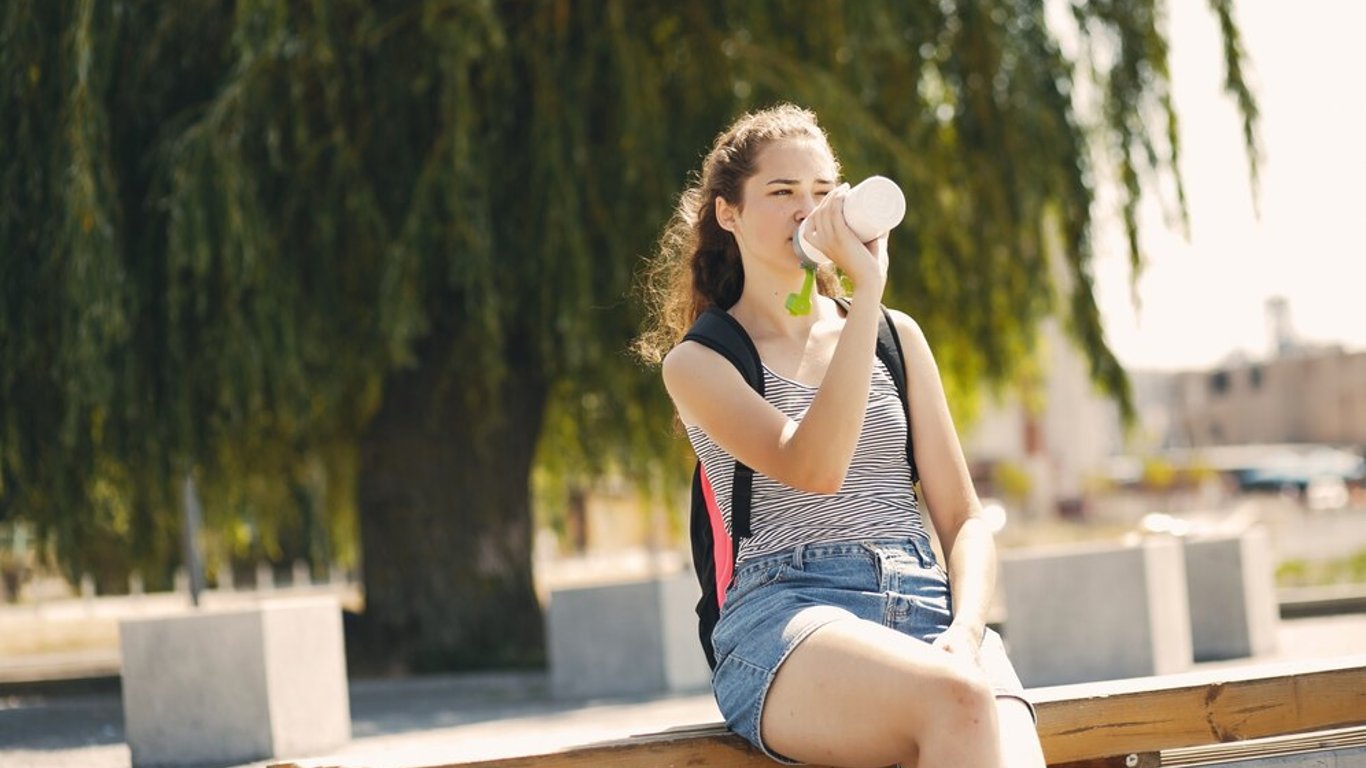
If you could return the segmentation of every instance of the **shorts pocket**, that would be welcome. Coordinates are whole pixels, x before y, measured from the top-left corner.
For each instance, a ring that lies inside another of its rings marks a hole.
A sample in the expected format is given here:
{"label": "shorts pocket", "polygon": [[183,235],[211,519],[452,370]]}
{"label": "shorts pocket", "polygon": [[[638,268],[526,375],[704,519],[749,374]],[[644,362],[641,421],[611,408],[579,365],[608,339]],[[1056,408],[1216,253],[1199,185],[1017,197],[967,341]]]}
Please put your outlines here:
{"label": "shorts pocket", "polygon": [[748,593],[783,579],[791,567],[789,562],[785,560],[774,560],[761,562],[743,566],[736,572],[727,593],[727,602],[739,599]]}

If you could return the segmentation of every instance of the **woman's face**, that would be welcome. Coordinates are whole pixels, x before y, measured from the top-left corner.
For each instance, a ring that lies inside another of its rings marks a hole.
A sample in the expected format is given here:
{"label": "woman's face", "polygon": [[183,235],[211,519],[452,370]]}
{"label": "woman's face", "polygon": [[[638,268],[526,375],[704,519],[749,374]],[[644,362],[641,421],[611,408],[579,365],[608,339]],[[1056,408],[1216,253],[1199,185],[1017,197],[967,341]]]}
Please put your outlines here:
{"label": "woman's face", "polygon": [[781,268],[800,269],[790,240],[796,227],[838,183],[838,169],[825,143],[817,139],[800,138],[774,141],[761,150],[756,159],[756,171],[744,184],[741,206],[731,206],[721,199],[717,199],[717,214],[720,225],[734,234],[746,262],[756,260]]}

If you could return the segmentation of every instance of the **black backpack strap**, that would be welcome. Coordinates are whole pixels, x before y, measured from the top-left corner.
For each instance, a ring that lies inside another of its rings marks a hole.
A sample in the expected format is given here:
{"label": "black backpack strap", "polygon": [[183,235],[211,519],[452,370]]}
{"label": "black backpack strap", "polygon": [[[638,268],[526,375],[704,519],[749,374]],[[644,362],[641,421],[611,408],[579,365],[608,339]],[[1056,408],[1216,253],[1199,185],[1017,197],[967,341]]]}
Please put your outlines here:
{"label": "black backpack strap", "polygon": [[[712,307],[699,316],[683,339],[700,343],[728,359],[740,372],[750,386],[762,397],[765,393],[762,363],[758,352],[751,339],[740,323],[725,311]],[[753,469],[737,460],[733,479],[731,520],[733,555],[737,559],[741,539],[752,536],[750,517],[752,495]]]}
{"label": "black backpack strap", "polygon": [[705,345],[728,359],[740,372],[750,386],[760,395],[764,395],[764,382],[759,354],[751,339],[739,322],[726,312],[714,307],[708,309],[697,319],[684,337],[683,341],[694,341]]}
{"label": "black backpack strap", "polygon": [[[881,309],[876,347],[876,355],[888,369],[901,401],[905,404],[908,415],[906,446],[906,455],[911,474],[912,484],[919,482],[918,468],[914,457],[913,438],[909,416],[910,411],[907,373],[903,348],[899,337],[888,309],[884,305]],[[851,305],[847,298],[839,297],[834,300],[848,313]]]}
{"label": "black backpack strap", "polygon": [[910,421],[910,406],[908,386],[908,374],[905,364],[905,357],[901,342],[892,320],[889,310],[883,306],[881,321],[879,325],[877,348],[879,357],[891,372],[893,381],[903,402],[907,407],[908,416],[906,442],[906,455],[910,470],[912,484],[919,482],[918,468],[914,457],[913,438]]}

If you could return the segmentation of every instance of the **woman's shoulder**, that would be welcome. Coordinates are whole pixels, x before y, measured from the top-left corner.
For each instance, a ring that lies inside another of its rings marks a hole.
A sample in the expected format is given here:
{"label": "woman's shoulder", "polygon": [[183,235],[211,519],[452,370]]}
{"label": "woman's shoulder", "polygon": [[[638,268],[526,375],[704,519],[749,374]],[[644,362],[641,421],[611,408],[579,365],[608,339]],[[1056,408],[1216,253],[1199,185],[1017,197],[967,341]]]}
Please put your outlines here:
{"label": "woman's shoulder", "polygon": [[676,388],[689,386],[693,382],[704,380],[714,380],[718,375],[729,376],[739,374],[734,365],[728,361],[717,351],[700,342],[685,339],[676,344],[664,357],[661,363],[661,373],[667,387],[672,394]]}
{"label": "woman's shoulder", "polygon": [[891,307],[886,307],[886,311],[891,318],[895,327],[899,330],[907,330],[919,333],[921,328],[918,323],[910,314],[903,310]]}
{"label": "woman's shoulder", "polygon": [[697,424],[697,414],[730,403],[734,403],[745,394],[752,395],[752,391],[740,370],[719,352],[700,342],[685,340],[675,346],[664,358],[661,365],[661,372],[664,384],[683,422],[687,425]]}
{"label": "woman's shoulder", "polygon": [[924,339],[924,335],[921,327],[915,318],[905,311],[887,306],[887,312],[892,321],[894,327],[904,339],[907,335]]}
{"label": "woman's shoulder", "polygon": [[666,379],[676,376],[697,365],[707,365],[714,359],[719,359],[720,355],[700,342],[685,339],[678,343],[666,353],[661,363],[661,370]]}
{"label": "woman's shoulder", "polygon": [[903,352],[911,364],[918,362],[933,362],[933,356],[930,346],[921,326],[910,314],[898,309],[888,308],[888,312],[902,346]]}

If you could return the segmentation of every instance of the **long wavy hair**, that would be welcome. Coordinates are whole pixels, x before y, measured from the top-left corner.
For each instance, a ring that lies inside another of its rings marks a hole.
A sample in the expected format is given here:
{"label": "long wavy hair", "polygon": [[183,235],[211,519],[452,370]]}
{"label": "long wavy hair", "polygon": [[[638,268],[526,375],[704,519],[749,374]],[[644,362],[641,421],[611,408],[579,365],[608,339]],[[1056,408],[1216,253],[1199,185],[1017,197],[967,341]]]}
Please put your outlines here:
{"label": "long wavy hair", "polygon": [[[641,288],[647,311],[646,326],[631,347],[646,364],[655,365],[680,341],[695,319],[712,306],[727,310],[739,300],[744,286],[744,272],[738,245],[732,233],[722,228],[715,215],[717,197],[736,207],[743,207],[743,185],[755,173],[758,154],[773,141],[800,138],[816,139],[829,148],[828,138],[812,112],[787,103],[741,116],[716,138],[702,165],[698,182],[683,190],[675,210],[659,240],[657,250],[642,275]],[[843,292],[832,265],[824,265],[817,270],[817,287],[823,295],[835,296]]]}

